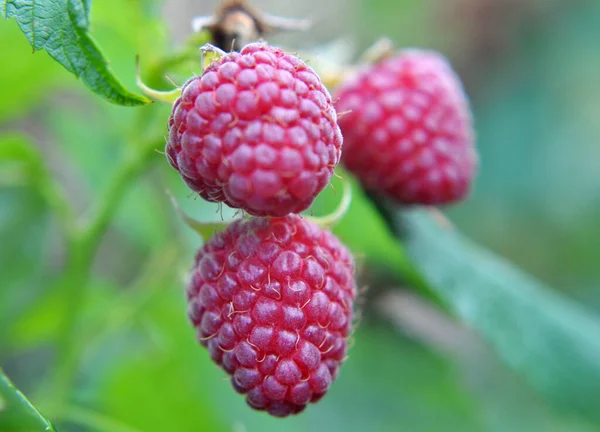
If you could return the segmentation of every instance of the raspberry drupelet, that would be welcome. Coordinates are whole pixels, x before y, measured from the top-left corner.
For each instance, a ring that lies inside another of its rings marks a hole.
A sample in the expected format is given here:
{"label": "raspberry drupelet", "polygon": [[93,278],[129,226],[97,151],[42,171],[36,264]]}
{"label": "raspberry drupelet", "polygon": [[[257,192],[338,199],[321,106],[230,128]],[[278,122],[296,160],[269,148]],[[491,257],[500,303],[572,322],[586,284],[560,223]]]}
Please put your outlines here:
{"label": "raspberry drupelet", "polygon": [[295,214],[279,219],[253,218],[235,221],[224,231],[214,235],[198,252],[187,290],[189,318],[196,329],[198,341],[207,347],[211,358],[229,374],[235,390],[246,395],[247,404],[256,409],[268,411],[271,415],[282,417],[301,412],[308,403],[317,401],[325,394],[336,377],[347,352],[347,339],[352,327],[354,301],[356,294],[353,257],[333,234]]}
{"label": "raspberry drupelet", "polygon": [[184,84],[181,95],[174,104],[169,123],[169,133],[166,152],[169,163],[178,171],[187,185],[210,202],[222,202],[231,207],[242,209],[253,215],[279,217],[306,210],[329,182],[341,155],[342,138],[331,96],[316,73],[300,59],[277,48],[257,42],[244,47],[240,53],[234,52],[224,55],[209,65],[200,77],[193,77]]}

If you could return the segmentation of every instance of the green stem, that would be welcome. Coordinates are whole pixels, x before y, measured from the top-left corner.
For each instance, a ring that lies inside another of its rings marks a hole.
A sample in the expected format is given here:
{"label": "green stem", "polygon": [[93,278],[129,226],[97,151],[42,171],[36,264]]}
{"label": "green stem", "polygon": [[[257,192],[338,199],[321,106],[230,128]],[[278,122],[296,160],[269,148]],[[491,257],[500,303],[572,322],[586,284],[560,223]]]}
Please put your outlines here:
{"label": "green stem", "polygon": [[[61,413],[68,402],[69,393],[76,375],[81,354],[80,333],[82,314],[86,299],[90,270],[100,242],[128,188],[149,164],[156,148],[161,148],[164,144],[161,134],[150,128],[160,139],[139,140],[139,130],[148,130],[148,125],[153,123],[152,118],[158,111],[148,107],[139,111],[139,115],[133,128],[133,139],[141,144],[129,146],[127,155],[108,185],[96,208],[90,213],[90,217],[81,225],[77,225],[72,209],[68,205],[64,192],[53,183],[43,189],[44,194],[56,213],[66,236],[68,253],[66,266],[56,288],[62,291],[65,299],[62,324],[59,331],[58,352],[55,372],[47,383],[40,388],[43,398],[48,404],[48,410],[53,413]],[[196,35],[181,52],[160,62],[149,74],[153,81],[161,78],[166,68],[190,59],[198,55],[197,46],[206,39],[206,34]]]}
{"label": "green stem", "polygon": [[60,412],[67,401],[78,367],[79,351],[80,321],[84,306],[90,270],[100,242],[127,189],[148,165],[156,147],[161,145],[161,141],[152,141],[140,148],[135,146],[131,148],[132,152],[127,155],[121,166],[111,180],[97,207],[90,218],[79,230],[75,230],[67,241],[69,253],[67,265],[59,284],[64,293],[65,305],[58,346],[59,350],[57,361],[57,368],[49,387],[44,390],[51,391],[51,397],[47,397],[50,404],[51,412]]}
{"label": "green stem", "polygon": [[76,225],[76,218],[75,213],[71,204],[67,198],[67,194],[59,183],[58,183],[49,172],[42,176],[39,186],[40,192],[55,216],[57,222],[64,235],[69,238],[73,235],[73,231]]}
{"label": "green stem", "polygon": [[57,432],[51,422],[44,417],[23,394],[15,386],[0,367],[0,415],[4,411],[9,412],[20,413],[31,421],[30,425],[34,423],[39,427],[39,430],[44,431]]}
{"label": "green stem", "polygon": [[134,148],[132,153],[127,156],[115,175],[111,180],[93,215],[84,226],[80,233],[80,242],[90,256],[85,258],[89,261],[92,259],[98,246],[102,236],[108,226],[128,187],[133,181],[148,165],[148,163],[155,154],[154,150],[164,144],[161,136],[160,140],[151,141],[150,144],[141,148]]}

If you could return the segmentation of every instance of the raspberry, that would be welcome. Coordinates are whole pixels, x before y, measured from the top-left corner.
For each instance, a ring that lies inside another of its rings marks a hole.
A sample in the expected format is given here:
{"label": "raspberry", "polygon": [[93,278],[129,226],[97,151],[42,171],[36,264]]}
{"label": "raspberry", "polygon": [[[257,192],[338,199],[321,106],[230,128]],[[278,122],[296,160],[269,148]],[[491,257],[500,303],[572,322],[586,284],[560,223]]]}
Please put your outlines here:
{"label": "raspberry", "polygon": [[301,412],[309,402],[316,402],[326,393],[346,355],[346,339],[352,327],[352,307],[356,293],[352,256],[334,235],[297,215],[290,215],[280,219],[254,218],[235,221],[224,231],[214,235],[198,252],[187,291],[189,317],[195,328],[199,342],[208,348],[211,358],[229,374],[235,391],[246,395],[247,403],[253,408],[281,417]]}
{"label": "raspberry", "polygon": [[344,137],[344,152],[341,160],[347,168],[356,174],[367,189],[378,191],[407,204],[446,204],[463,199],[468,193],[478,165],[474,142],[471,113],[468,102],[459,79],[445,58],[435,52],[420,50],[404,50],[377,64],[364,68],[340,86],[336,95],[339,99],[336,105],[338,113],[346,112],[338,118]]}
{"label": "raspberry", "polygon": [[169,135],[166,151],[169,162],[180,174],[189,187],[210,202],[223,202],[232,208],[241,208],[253,215],[279,217],[305,210],[310,206],[319,192],[327,185],[340,158],[342,139],[331,97],[316,73],[301,60],[277,48],[255,42],[243,48],[240,53],[234,52],[225,55],[207,67],[202,76],[192,78],[184,84],[180,98],[175,102],[169,122]]}

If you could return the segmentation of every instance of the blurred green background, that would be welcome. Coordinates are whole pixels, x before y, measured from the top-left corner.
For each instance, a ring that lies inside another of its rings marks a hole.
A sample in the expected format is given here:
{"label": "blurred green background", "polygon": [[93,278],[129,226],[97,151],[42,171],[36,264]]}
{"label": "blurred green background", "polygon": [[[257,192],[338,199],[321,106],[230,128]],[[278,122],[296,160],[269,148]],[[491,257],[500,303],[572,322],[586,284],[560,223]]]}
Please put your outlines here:
{"label": "blurred green background", "polygon": [[[66,305],[82,309],[77,339],[79,357],[68,405],[49,415],[60,431],[363,431],[594,431],[600,427],[548,404],[519,377],[505,367],[475,333],[440,313],[412,291],[399,288],[396,245],[369,203],[359,194],[337,234],[356,252],[368,289],[360,306],[362,316],[347,363],[326,397],[301,415],[281,421],[250,410],[196,340],[185,314],[184,281],[200,239],[178,219],[165,192],[170,189],[185,210],[200,220],[217,220],[216,207],[193,198],[157,151],[148,170],[131,183],[100,245],[83,303],[70,302],[68,290],[55,289],[66,260],[65,243],[43,192],[44,177],[32,178],[23,163],[0,162],[0,365],[41,410],[52,405],[52,388],[47,385],[55,365]],[[321,2],[256,2],[252,3],[273,13],[307,14],[317,22],[314,33],[272,38],[292,49],[303,49],[341,37],[355,44],[355,56],[384,34],[400,46],[430,47],[445,52],[463,78],[474,109],[482,165],[473,196],[447,214],[462,231],[595,312],[600,312],[600,120],[600,2],[592,0],[334,0],[320,13]],[[0,146],[32,145],[82,216],[95,206],[124,156],[152,131],[165,131],[169,106],[127,108],[114,106],[98,98],[42,52],[34,54],[13,20],[0,23],[3,65],[0,69]],[[140,54],[143,71],[185,37],[192,16],[210,11],[214,3],[146,0],[96,0],[92,10],[92,31],[117,75],[130,90],[135,90],[135,55]],[[326,189],[314,209],[319,214],[334,206],[339,198]],[[178,84],[199,70],[186,64],[171,76]],[[0,430],[17,430],[16,421],[3,423],[0,405]]]}

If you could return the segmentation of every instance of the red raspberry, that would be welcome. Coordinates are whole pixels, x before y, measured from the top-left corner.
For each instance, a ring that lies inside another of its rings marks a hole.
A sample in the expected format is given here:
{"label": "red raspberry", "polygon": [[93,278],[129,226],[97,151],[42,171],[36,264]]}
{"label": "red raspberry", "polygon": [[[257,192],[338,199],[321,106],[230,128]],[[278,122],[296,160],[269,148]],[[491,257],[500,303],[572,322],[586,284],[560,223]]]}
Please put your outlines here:
{"label": "red raspberry", "polygon": [[338,113],[350,111],[339,117],[339,123],[344,136],[344,151],[342,157],[343,164],[358,176],[366,188],[384,193],[406,204],[445,204],[460,200],[468,194],[477,166],[477,155],[475,150],[470,109],[460,81],[445,58],[434,52],[418,50],[405,50],[377,64],[363,68],[357,75],[341,85],[336,95],[339,100],[336,104]]}
{"label": "red raspberry", "polygon": [[180,98],[175,102],[169,124],[169,135],[166,151],[170,164],[177,169],[188,186],[208,201],[223,202],[232,208],[241,208],[254,215],[279,217],[305,210],[310,206],[319,192],[327,185],[340,158],[342,139],[330,94],[321,82],[317,74],[300,59],[274,47],[256,43],[245,46],[240,53],[234,52],[225,55],[207,67],[201,77],[194,77],[184,84]]}
{"label": "red raspberry", "polygon": [[326,393],[346,355],[346,339],[352,327],[352,308],[356,292],[352,256],[334,235],[297,215],[290,215],[280,219],[254,218],[234,222],[225,231],[215,234],[198,252],[187,292],[189,305],[188,314],[197,331],[197,338],[209,351],[211,358],[230,374],[235,390],[246,395],[247,403],[254,408],[281,417],[301,412],[309,402],[316,402]]}

